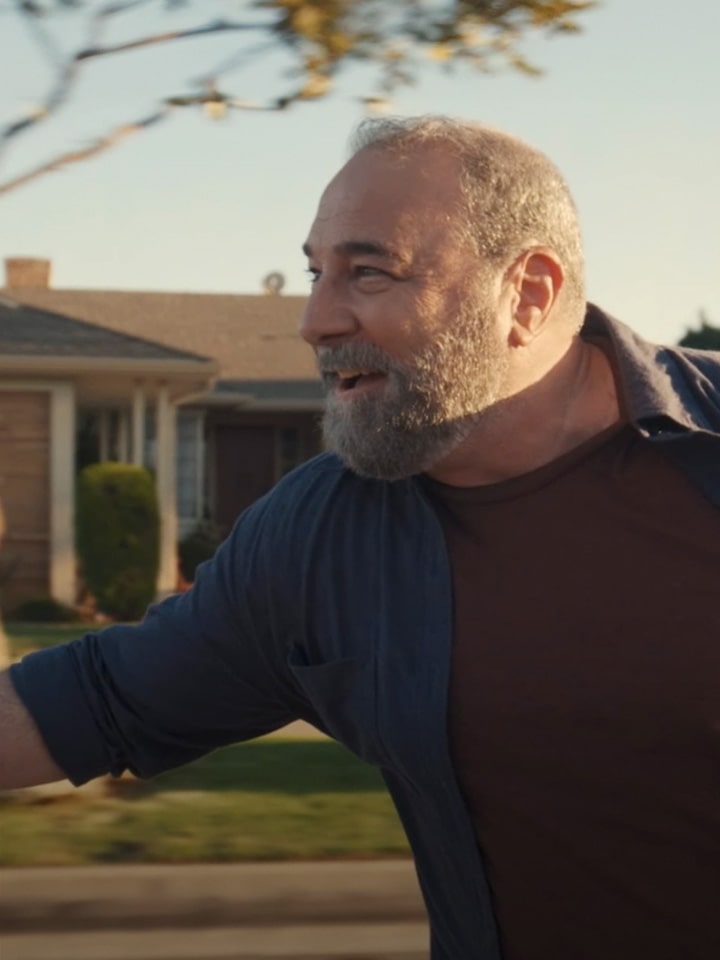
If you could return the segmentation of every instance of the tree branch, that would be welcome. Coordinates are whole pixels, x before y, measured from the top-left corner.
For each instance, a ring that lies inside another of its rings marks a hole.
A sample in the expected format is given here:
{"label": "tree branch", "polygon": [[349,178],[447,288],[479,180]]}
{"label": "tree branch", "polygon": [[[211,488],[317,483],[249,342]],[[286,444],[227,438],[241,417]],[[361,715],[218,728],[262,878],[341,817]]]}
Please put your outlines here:
{"label": "tree branch", "polygon": [[[111,46],[103,47],[97,45],[101,29],[107,19],[139,6],[147,4],[150,0],[124,0],[124,2],[112,3],[95,12],[89,22],[88,43],[61,67],[54,85],[44,102],[32,113],[8,124],[0,133],[0,159],[6,149],[9,141],[42,121],[57,110],[67,99],[76,81],[82,63],[88,60],[157,44],[232,31],[263,31],[273,28],[271,23],[236,23],[228,21],[218,21],[187,30],[166,32]],[[29,20],[36,20],[38,15],[31,12],[23,4],[23,0],[15,0],[17,12]]]}
{"label": "tree branch", "polygon": [[293,103],[303,98],[303,91],[262,104],[224,95],[210,88],[208,92],[189,96],[168,98],[156,112],[138,121],[120,126],[83,149],[62,154],[16,177],[0,183],[0,196],[29,183],[47,174],[91,158],[114,147],[130,136],[158,123],[165,119],[174,107],[203,106],[211,117],[222,117],[227,109],[231,109],[276,112],[284,110]]}
{"label": "tree branch", "polygon": [[115,146],[123,140],[135,133],[139,132],[165,119],[171,109],[171,105],[167,104],[158,111],[151,115],[138,121],[118,127],[83,150],[73,151],[61,155],[25,173],[4,182],[0,184],[0,195],[7,193],[44,175],[90,158]]}
{"label": "tree branch", "polygon": [[250,31],[267,30],[271,28],[272,24],[235,23],[227,21],[217,21],[200,27],[177,31],[171,31],[141,38],[112,46],[89,48],[79,51],[74,58],[80,61],[137,49],[147,46],[224,32],[237,31]]}
{"label": "tree branch", "polygon": [[123,0],[123,2],[110,3],[96,13],[96,16],[101,19],[109,18],[126,12],[137,7],[146,5],[155,2],[155,0]]}
{"label": "tree branch", "polygon": [[42,49],[44,54],[56,69],[62,65],[63,58],[52,34],[41,21],[41,17],[36,14],[32,14],[23,0],[14,0],[16,12],[20,15],[36,41]]}
{"label": "tree branch", "polygon": [[[35,111],[19,120],[13,121],[0,132],[0,159],[6,150],[11,139],[28,130],[58,110],[67,99],[76,81],[80,66],[75,57],[71,57],[59,70],[54,84],[44,102]],[[88,41],[92,43],[99,37],[102,21],[105,15],[103,11],[99,11],[89,20],[88,35]],[[27,17],[36,15],[31,14],[20,4],[16,5],[21,14]],[[138,0],[132,0],[133,4]]]}
{"label": "tree branch", "polygon": [[[54,35],[40,22],[54,6],[44,0],[11,0],[12,7],[0,0],[0,11],[12,10],[25,20],[56,70],[45,99],[35,110],[0,129],[0,158],[12,140],[58,111],[72,94],[85,61],[178,41],[234,32],[267,34],[268,43],[247,44],[217,65],[215,70],[193,81],[196,92],[166,98],[152,115],[136,123],[121,126],[83,150],[70,151],[0,185],[0,194],[32,181],[46,173],[74,164],[112,147],[127,136],[163,119],[173,107],[202,106],[211,118],[224,116],[229,109],[280,111],[301,100],[317,100],[329,94],[336,72],[349,62],[370,62],[380,71],[379,91],[386,95],[400,85],[410,83],[420,66],[416,54],[424,49],[443,66],[464,61],[488,70],[498,58],[525,72],[535,72],[516,50],[517,39],[528,29],[576,30],[574,16],[597,4],[597,0],[468,0],[452,5],[416,0],[400,0],[391,5],[381,0],[355,0],[351,3],[326,3],[319,0],[285,0],[251,6],[275,12],[276,18],[255,21],[252,13],[246,23],[220,19],[194,27],[157,33],[103,46],[103,30],[112,19],[159,0],[103,0],[88,7],[80,0],[72,5],[84,11],[78,25],[85,34],[84,44],[66,57],[56,44]],[[299,76],[299,87],[265,103],[255,103],[217,91],[218,77],[247,63],[248,58],[275,44],[288,50],[296,60],[295,83]],[[166,9],[183,5],[183,0],[165,0]],[[385,98],[364,98],[369,107]],[[57,6],[70,6],[70,0],[58,1]]]}

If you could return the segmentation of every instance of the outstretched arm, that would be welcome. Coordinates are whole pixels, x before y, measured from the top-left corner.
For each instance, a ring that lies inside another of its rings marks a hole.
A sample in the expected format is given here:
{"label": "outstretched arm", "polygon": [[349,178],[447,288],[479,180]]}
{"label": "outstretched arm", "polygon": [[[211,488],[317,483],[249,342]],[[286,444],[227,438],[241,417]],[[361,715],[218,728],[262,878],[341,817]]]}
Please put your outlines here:
{"label": "outstretched arm", "polygon": [[6,670],[0,674],[0,789],[11,789],[55,781],[63,779],[65,775],[51,758],[33,720],[17,694]]}

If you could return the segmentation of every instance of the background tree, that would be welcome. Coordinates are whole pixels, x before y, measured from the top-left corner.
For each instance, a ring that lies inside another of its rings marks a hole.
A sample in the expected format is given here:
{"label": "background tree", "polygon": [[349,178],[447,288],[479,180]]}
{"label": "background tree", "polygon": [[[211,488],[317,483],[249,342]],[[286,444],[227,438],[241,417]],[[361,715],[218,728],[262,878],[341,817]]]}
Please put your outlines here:
{"label": "background tree", "polygon": [[[320,100],[335,89],[340,73],[354,63],[370,67],[372,88],[362,98],[370,109],[384,105],[398,86],[411,83],[428,58],[443,70],[467,63],[485,72],[506,65],[532,75],[540,72],[520,54],[519,42],[528,31],[577,32],[579,15],[596,4],[596,0],[326,0],[229,0],[219,8],[232,15],[206,20],[214,3],[204,0],[6,0],[2,12],[22,18],[54,76],[44,99],[0,128],[0,163],[13,142],[52,116],[71,99],[81,74],[97,61],[156,46],[231,36],[238,39],[233,52],[206,68],[197,49],[190,53],[192,75],[185,90],[162,91],[145,116],[116,125],[82,149],[58,154],[0,182],[0,193],[8,192],[47,173],[101,153],[131,135],[163,121],[179,108],[200,108],[216,119],[231,110],[285,110],[299,102]],[[248,101],[235,86],[232,75],[259,57],[282,48],[288,58],[289,68],[281,79],[286,85],[263,102]],[[144,33],[142,19],[160,11],[167,15],[167,30]],[[66,50],[60,38],[70,23],[81,40],[74,50]],[[129,26],[141,32],[128,37]]]}
{"label": "background tree", "polygon": [[695,349],[699,349],[720,351],[720,328],[712,326],[707,315],[704,310],[699,310],[699,325],[697,329],[689,329],[679,342],[679,345]]}

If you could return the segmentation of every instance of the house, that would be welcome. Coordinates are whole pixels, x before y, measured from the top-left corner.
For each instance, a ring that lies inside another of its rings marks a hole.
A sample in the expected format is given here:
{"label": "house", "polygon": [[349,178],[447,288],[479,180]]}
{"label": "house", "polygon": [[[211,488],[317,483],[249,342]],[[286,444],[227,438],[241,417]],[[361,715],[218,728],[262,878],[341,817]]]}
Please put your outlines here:
{"label": "house", "polygon": [[162,595],[176,588],[176,542],[203,521],[209,521],[224,535],[239,513],[272,486],[285,472],[322,449],[317,420],[323,397],[311,352],[295,332],[305,298],[275,295],[221,295],[53,289],[49,282],[50,264],[43,260],[15,258],[6,262],[6,286],[0,289],[0,494],[9,520],[3,556],[17,567],[3,589],[7,608],[25,597],[50,594],[63,602],[73,602],[76,593],[73,504],[76,472],[84,464],[107,459],[143,464],[155,472],[162,517],[162,560],[157,592]]}

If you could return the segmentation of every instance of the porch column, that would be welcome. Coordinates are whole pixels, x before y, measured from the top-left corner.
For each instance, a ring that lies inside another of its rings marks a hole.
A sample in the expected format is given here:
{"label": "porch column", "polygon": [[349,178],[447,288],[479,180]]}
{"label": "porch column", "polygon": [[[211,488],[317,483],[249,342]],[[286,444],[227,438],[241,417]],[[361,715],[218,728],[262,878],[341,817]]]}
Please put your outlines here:
{"label": "porch column", "polygon": [[102,409],[99,414],[98,424],[99,432],[99,461],[104,463],[109,460],[110,452],[110,418],[108,409]]}
{"label": "porch column", "polygon": [[74,531],[75,473],[75,398],[73,384],[57,384],[51,390],[50,415],[50,575],[50,593],[56,600],[72,606],[76,598]]}
{"label": "porch column", "polygon": [[132,464],[136,466],[144,466],[145,429],[145,411],[146,407],[144,387],[138,382],[134,387],[132,402]]}
{"label": "porch column", "polygon": [[160,516],[160,565],[157,588],[159,598],[175,592],[177,585],[177,548],[178,526],[176,494],[176,410],[170,399],[167,385],[161,385],[157,393],[156,416],[157,420],[156,487]]}
{"label": "porch column", "polygon": [[119,462],[125,464],[129,463],[129,422],[127,410],[123,408],[118,411],[118,428],[117,443],[118,449],[117,453]]}

